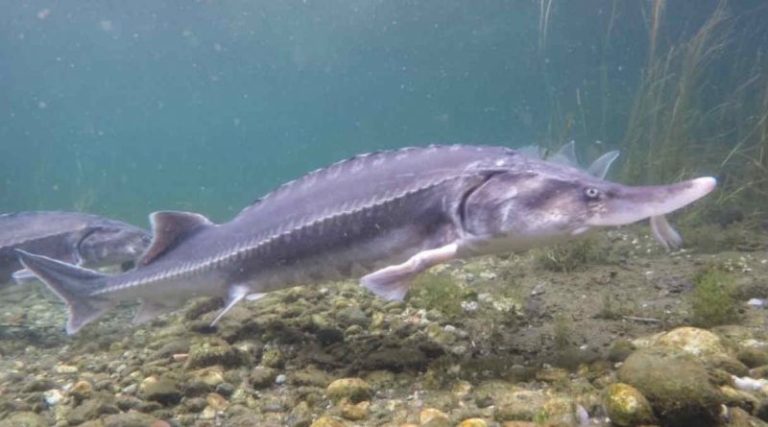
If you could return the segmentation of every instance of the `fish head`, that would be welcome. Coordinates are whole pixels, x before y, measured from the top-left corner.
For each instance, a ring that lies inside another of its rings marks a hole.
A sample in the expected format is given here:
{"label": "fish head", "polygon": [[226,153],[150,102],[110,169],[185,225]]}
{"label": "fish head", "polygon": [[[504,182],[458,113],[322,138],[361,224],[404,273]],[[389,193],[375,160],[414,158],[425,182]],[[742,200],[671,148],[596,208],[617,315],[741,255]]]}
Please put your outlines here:
{"label": "fish head", "polygon": [[575,168],[543,162],[538,166],[529,167],[522,171],[501,172],[489,178],[465,198],[462,214],[464,228],[473,241],[494,247],[488,251],[496,252],[503,249],[525,249],[543,243],[564,239],[583,234],[597,227],[624,225],[677,210],[706,195],[715,188],[716,182],[714,178],[704,177],[668,185],[634,187],[603,180]]}
{"label": "fish head", "polygon": [[134,261],[142,255],[151,242],[151,235],[146,231],[137,227],[120,224],[114,226],[108,225],[94,227],[78,244],[78,253],[83,263],[93,267],[120,264]]}

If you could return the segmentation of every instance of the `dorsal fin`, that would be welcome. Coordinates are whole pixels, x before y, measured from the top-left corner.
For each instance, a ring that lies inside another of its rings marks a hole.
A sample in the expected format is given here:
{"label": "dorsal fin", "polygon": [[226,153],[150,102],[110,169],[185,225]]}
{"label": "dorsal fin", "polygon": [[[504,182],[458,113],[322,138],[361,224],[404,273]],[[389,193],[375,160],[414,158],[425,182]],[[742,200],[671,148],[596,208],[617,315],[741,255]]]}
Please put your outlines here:
{"label": "dorsal fin", "polygon": [[574,167],[579,167],[579,164],[575,149],[575,141],[572,140],[564,145],[555,153],[545,159],[547,160],[556,163]]}
{"label": "dorsal fin", "polygon": [[619,157],[620,151],[618,150],[613,150],[603,154],[590,165],[587,171],[591,175],[604,180],[613,162]]}
{"label": "dorsal fin", "polygon": [[152,226],[153,240],[138,262],[138,265],[146,265],[150,263],[167,250],[191,233],[205,226],[213,225],[213,223],[204,216],[200,214],[188,212],[170,211],[153,212],[150,216],[150,221]]}

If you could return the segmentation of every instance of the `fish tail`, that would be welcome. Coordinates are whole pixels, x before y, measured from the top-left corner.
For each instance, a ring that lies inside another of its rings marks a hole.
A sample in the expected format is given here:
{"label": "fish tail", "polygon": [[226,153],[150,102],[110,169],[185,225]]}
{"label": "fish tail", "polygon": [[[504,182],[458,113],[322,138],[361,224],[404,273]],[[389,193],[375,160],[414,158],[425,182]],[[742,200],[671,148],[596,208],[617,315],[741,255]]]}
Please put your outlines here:
{"label": "fish tail", "polygon": [[74,334],[88,323],[96,319],[114,305],[112,301],[100,296],[91,295],[93,290],[103,286],[106,282],[107,276],[98,272],[82,268],[40,255],[36,255],[22,250],[16,250],[20,262],[43,282],[60,298],[69,306],[69,316],[66,328],[68,334]]}

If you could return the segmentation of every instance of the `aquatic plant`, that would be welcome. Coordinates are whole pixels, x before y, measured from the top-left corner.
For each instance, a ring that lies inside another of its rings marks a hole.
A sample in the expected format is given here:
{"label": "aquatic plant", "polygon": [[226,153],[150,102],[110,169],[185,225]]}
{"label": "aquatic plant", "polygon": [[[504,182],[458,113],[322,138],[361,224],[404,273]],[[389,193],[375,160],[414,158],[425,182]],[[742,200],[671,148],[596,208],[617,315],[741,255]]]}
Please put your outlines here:
{"label": "aquatic plant", "polygon": [[618,306],[610,294],[606,293],[602,296],[600,309],[595,318],[610,320],[620,320],[626,315],[623,307]]}
{"label": "aquatic plant", "polygon": [[565,314],[559,314],[554,317],[553,332],[553,337],[554,345],[556,350],[563,350],[570,346],[570,338],[573,333],[569,320]]}
{"label": "aquatic plant", "polygon": [[456,282],[451,276],[446,273],[430,273],[428,272],[417,277],[414,281],[410,294],[409,300],[413,305],[430,310],[437,310],[448,316],[456,316],[462,313],[461,302],[463,301],[465,292]]}
{"label": "aquatic plant", "polygon": [[553,245],[536,250],[534,257],[537,265],[545,270],[557,272],[571,272],[584,267],[590,264],[600,263],[605,261],[606,255],[599,245],[595,238],[589,237],[569,242]]}
{"label": "aquatic plant", "polygon": [[[624,180],[631,182],[658,183],[694,175],[703,168],[719,177],[721,190],[686,219],[693,222],[720,222],[720,215],[729,215],[737,204],[746,216],[762,216],[768,209],[768,78],[764,72],[767,62],[763,51],[754,49],[754,41],[746,28],[756,25],[750,17],[732,15],[727,1],[720,1],[703,25],[690,35],[665,20],[666,0],[655,0],[644,14],[648,21],[648,56],[633,103],[624,138]],[[683,34],[675,39],[674,33]],[[668,45],[662,40],[672,40]]]}
{"label": "aquatic plant", "polygon": [[704,128],[703,121],[708,118],[708,112],[701,110],[709,104],[700,101],[701,92],[699,88],[707,84],[707,66],[720,56],[724,49],[729,28],[726,10],[722,5],[716,9],[705,23],[691,38],[672,45],[663,53],[659,53],[658,41],[663,19],[664,1],[654,1],[652,7],[648,47],[649,56],[639,86],[626,130],[624,174],[625,178],[633,182],[666,181],[690,175],[707,154],[706,147],[699,143],[697,131]]}
{"label": "aquatic plant", "polygon": [[713,267],[707,267],[698,273],[694,278],[694,289],[691,296],[692,320],[695,325],[703,327],[709,327],[736,322],[739,318],[737,303],[734,296],[735,288],[733,277],[720,269]]}

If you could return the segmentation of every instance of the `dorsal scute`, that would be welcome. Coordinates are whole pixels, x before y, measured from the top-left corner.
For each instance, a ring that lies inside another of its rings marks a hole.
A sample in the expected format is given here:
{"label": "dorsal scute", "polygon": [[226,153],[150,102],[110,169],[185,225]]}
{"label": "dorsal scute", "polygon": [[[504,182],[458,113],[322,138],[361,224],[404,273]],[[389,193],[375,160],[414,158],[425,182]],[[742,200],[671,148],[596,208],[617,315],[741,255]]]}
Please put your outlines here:
{"label": "dorsal scute", "polygon": [[138,265],[145,265],[149,264],[156,259],[170,248],[193,233],[198,232],[202,227],[212,226],[213,224],[209,219],[200,214],[190,212],[168,211],[153,212],[150,216],[150,221],[152,226],[153,238],[152,242],[138,262]]}
{"label": "dorsal scute", "polygon": [[[386,156],[418,149],[421,147],[406,147],[395,150],[378,150],[366,153],[358,154],[335,162],[325,167],[313,170],[301,177],[284,183],[268,193],[257,199],[252,203],[244,208],[238,215],[242,215],[257,205],[288,191],[310,179],[317,179],[327,174],[331,174],[353,163],[367,159],[371,160],[381,156]],[[438,145],[431,145],[425,148],[432,148],[439,147]]]}

